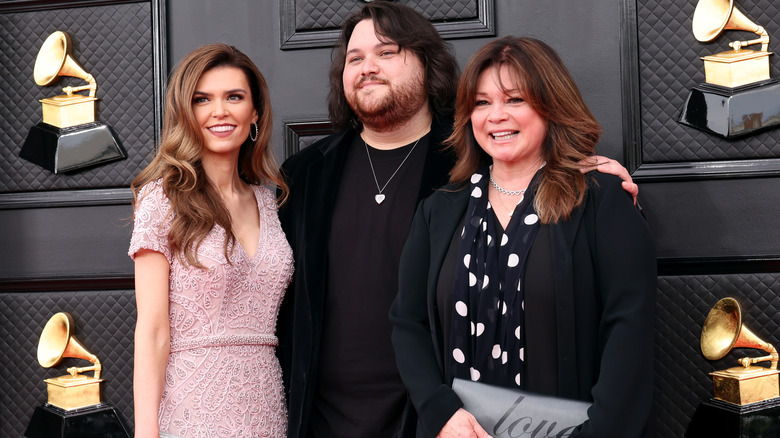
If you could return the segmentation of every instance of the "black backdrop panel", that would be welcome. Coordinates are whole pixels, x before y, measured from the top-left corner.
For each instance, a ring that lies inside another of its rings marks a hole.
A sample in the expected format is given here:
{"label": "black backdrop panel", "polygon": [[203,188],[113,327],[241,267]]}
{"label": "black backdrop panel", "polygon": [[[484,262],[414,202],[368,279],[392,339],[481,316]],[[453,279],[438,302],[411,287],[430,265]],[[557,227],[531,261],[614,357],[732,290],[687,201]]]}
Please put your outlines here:
{"label": "black backdrop panel", "polygon": [[[56,312],[67,311],[75,317],[76,335],[86,348],[98,355],[104,366],[103,396],[105,400],[118,408],[128,424],[132,424],[132,385],[133,331],[136,317],[133,291],[117,291],[24,293],[0,293],[0,342],[5,366],[0,368],[0,421],[0,436],[21,436],[35,407],[46,400],[44,379],[64,374],[68,366],[85,366],[84,361],[66,360],[52,369],[44,369],[36,362],[36,351],[40,332],[48,319]],[[742,304],[745,325],[760,337],[776,346],[780,345],[780,273],[758,273],[750,274],[659,276],[656,313],[655,360],[655,403],[659,437],[682,437],[698,402],[712,398],[712,385],[709,372],[736,366],[738,357],[763,355],[759,350],[735,350],[720,361],[710,362],[700,354],[699,341],[702,324],[712,306],[721,298],[729,296],[736,298]]]}
{"label": "black backdrop panel", "polygon": [[[319,0],[295,0],[296,14],[296,30],[316,30],[338,28],[348,15],[363,5],[363,1],[342,1],[330,2]],[[465,19],[476,17],[478,12],[476,0],[465,0],[447,1],[439,0],[437,1],[405,1],[399,2],[416,9],[432,21]]]}
{"label": "black backdrop panel", "polygon": [[37,361],[37,346],[41,331],[50,317],[61,311],[71,313],[75,322],[75,335],[85,348],[98,357],[103,367],[101,378],[105,379],[101,384],[103,401],[116,407],[128,426],[132,426],[133,412],[132,379],[133,365],[133,335],[136,318],[134,294],[132,290],[82,292],[0,293],[0,352],[3,360],[0,373],[0,437],[22,437],[35,407],[45,403],[47,399],[45,379],[67,374],[66,369],[71,366],[89,366],[89,361],[77,359],[64,359],[60,364],[48,369],[41,367]]}
{"label": "black backdrop panel", "polygon": [[[311,0],[280,0],[281,18],[281,49],[293,49],[331,46],[335,43],[340,33],[339,28],[344,21],[352,12],[360,9],[366,2],[361,0],[333,1]],[[431,21],[444,38],[461,38],[495,36],[493,4],[495,0],[434,0],[430,1],[412,0],[399,0],[398,2],[416,10]]]}
{"label": "black backdrop panel", "polygon": [[302,149],[309,146],[315,142],[333,133],[333,129],[326,117],[317,119],[290,121],[283,121],[285,134],[284,143],[285,160]]}
{"label": "black backdrop panel", "polygon": [[[100,6],[4,13],[0,4],[0,87],[3,91],[0,95],[0,193],[24,192],[45,190],[126,187],[137,173],[149,160],[154,152],[156,128],[152,6],[150,2],[113,4]],[[38,86],[33,79],[33,67],[42,42],[57,29],[69,34],[73,43],[72,56],[84,69],[96,77],[98,104],[97,118],[109,124],[128,153],[128,159],[70,174],[54,174],[17,156],[31,127],[42,120],[40,99],[61,94],[64,86],[85,84],[81,79],[64,77],[45,87]]]}
{"label": "black backdrop panel", "polygon": [[[656,313],[655,358],[655,405],[659,437],[682,437],[698,404],[712,397],[712,380],[708,373],[740,365],[736,361],[743,356],[757,357],[765,355],[761,350],[749,349],[735,349],[722,360],[711,362],[704,358],[700,350],[701,328],[712,306],[721,298],[730,297],[737,299],[743,309],[743,323],[759,337],[777,347],[780,339],[780,273],[757,273],[750,274],[659,276]],[[765,361],[761,366],[769,366]]]}
{"label": "black backdrop panel", "polygon": [[[690,89],[704,81],[704,69],[701,57],[727,50],[729,41],[755,39],[757,35],[750,32],[726,31],[710,43],[699,43],[692,34],[692,18],[697,1],[651,0],[638,0],[636,5],[638,50],[640,83],[642,160],[643,164],[700,161],[769,158],[780,158],[780,129],[775,129],[744,138],[728,141],[678,123],[677,119]],[[754,22],[765,27],[771,38],[769,51],[780,51],[780,2],[773,0],[739,0],[734,2],[735,6]],[[780,78],[780,56],[773,54],[770,58],[770,74],[775,79]],[[750,46],[754,50],[760,46]]]}

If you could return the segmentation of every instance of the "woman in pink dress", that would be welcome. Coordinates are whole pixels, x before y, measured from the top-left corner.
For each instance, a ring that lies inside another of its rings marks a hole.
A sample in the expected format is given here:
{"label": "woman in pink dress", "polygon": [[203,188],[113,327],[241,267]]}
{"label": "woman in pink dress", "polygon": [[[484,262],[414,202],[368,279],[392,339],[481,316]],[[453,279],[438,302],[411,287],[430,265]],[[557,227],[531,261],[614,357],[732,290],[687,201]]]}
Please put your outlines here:
{"label": "woman in pink dress", "polygon": [[268,89],[262,74],[246,55],[226,44],[213,44],[194,50],[180,62],[170,80],[166,98],[162,141],[155,159],[133,180],[134,208],[134,228],[129,253],[134,260],[137,313],[135,337],[134,381],[135,437],[278,437],[286,436],[286,413],[280,367],[275,355],[275,326],[279,305],[292,273],[292,253],[278,222],[276,195],[266,185],[279,187],[284,199],[287,191],[268,146],[272,123]]}

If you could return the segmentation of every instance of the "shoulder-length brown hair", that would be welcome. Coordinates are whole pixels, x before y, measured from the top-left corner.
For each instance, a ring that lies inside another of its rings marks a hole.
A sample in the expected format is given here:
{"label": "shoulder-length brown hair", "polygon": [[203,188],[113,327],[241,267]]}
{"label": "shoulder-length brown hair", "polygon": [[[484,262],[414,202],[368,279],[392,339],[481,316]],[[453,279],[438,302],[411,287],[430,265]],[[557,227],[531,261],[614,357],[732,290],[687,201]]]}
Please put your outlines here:
{"label": "shoulder-length brown hair", "polygon": [[210,44],[193,50],[179,62],[170,78],[166,94],[163,127],[160,145],[156,155],[151,162],[131,183],[134,206],[138,201],[139,190],[146,184],[161,178],[164,192],[171,202],[173,217],[168,239],[173,253],[191,265],[202,267],[196,256],[198,246],[216,224],[226,229],[224,252],[227,259],[228,244],[235,241],[229,213],[216,190],[209,182],[205,175],[201,160],[204,146],[204,139],[193,112],[192,101],[197,83],[204,73],[218,67],[234,67],[243,71],[249,84],[253,106],[258,114],[258,132],[256,142],[248,137],[240,149],[237,165],[240,177],[249,184],[269,184],[278,186],[281,192],[280,203],[286,199],[288,189],[281,176],[269,145],[273,120],[267,84],[259,69],[246,55],[234,47],[224,44]]}
{"label": "shoulder-length brown hair", "polygon": [[440,119],[452,117],[459,67],[449,44],[444,41],[430,22],[417,12],[409,7],[387,1],[375,1],[366,5],[360,10],[349,16],[343,25],[341,33],[332,53],[332,62],[330,72],[330,89],[328,99],[329,117],[336,129],[361,128],[362,125],[347,101],[344,92],[343,77],[348,43],[357,24],[364,20],[373,20],[376,34],[394,42],[402,49],[408,50],[418,57],[425,69],[425,85],[428,95],[429,109],[433,117]]}
{"label": "shoulder-length brown hair", "polygon": [[543,169],[543,176],[535,200],[535,207],[542,223],[552,223],[569,217],[574,208],[581,204],[587,187],[585,176],[580,172],[579,160],[593,154],[600,135],[600,126],[586,105],[571,75],[556,52],[544,42],[530,38],[519,38],[509,36],[490,42],[478,51],[471,59],[465,68],[459,83],[453,132],[447,142],[456,151],[457,161],[450,175],[450,183],[464,183],[484,163],[493,161],[475,141],[470,118],[476,102],[477,85],[480,74],[492,67],[498,69],[507,68],[515,84],[499,84],[505,90],[515,88],[519,89],[523,98],[546,122],[546,133],[542,148],[542,155],[547,164]]}

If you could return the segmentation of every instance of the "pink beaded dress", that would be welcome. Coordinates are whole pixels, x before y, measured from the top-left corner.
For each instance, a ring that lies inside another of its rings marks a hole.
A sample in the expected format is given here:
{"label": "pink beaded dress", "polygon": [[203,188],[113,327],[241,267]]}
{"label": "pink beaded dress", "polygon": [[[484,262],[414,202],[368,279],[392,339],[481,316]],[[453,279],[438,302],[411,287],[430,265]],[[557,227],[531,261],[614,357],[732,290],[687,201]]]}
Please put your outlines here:
{"label": "pink beaded dress", "polygon": [[170,350],[159,416],[161,434],[184,437],[285,437],[287,422],[280,367],[275,354],[275,327],[280,303],[292,274],[292,252],[279,223],[274,195],[268,188],[253,186],[260,217],[260,236],[256,254],[251,258],[237,241],[228,247],[231,263],[225,258],[223,248],[225,229],[216,225],[203,241],[198,250],[198,259],[207,269],[196,268],[183,263],[171,253],[167,237],[171,221],[170,205],[159,180],[142,187],[136,207],[133,232],[129,252],[132,258],[142,247],[163,253],[170,263],[169,292],[170,332]]}

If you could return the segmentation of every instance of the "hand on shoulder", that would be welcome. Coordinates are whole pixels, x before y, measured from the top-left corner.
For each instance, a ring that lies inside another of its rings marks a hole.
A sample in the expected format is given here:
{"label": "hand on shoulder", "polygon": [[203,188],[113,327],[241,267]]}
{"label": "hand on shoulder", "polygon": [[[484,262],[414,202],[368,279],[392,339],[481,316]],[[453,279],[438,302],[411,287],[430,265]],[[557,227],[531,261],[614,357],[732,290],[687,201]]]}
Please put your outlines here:
{"label": "hand on shoulder", "polygon": [[595,170],[603,173],[615,175],[623,180],[622,185],[623,189],[633,196],[634,205],[636,204],[639,191],[638,185],[634,183],[631,176],[625,167],[617,161],[603,156],[595,155],[582,160],[579,164],[583,166],[580,170],[584,173]]}

